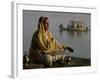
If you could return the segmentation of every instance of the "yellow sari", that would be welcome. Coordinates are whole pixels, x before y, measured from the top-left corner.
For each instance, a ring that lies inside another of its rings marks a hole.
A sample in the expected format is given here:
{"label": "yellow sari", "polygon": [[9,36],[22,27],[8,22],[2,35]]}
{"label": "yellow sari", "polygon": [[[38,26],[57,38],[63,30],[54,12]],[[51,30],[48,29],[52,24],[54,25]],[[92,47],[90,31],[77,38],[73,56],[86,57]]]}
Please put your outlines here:
{"label": "yellow sari", "polygon": [[41,21],[38,22],[38,29],[34,34],[32,38],[31,44],[29,52],[29,59],[33,59],[34,57],[34,59],[39,55],[41,54],[39,53],[50,54],[48,55],[53,55],[57,54],[57,51],[58,53],[61,49],[64,50],[63,47],[63,45],[62,45],[53,38],[52,33],[51,33],[47,31],[45,31],[43,22],[44,18],[44,16],[41,20]]}

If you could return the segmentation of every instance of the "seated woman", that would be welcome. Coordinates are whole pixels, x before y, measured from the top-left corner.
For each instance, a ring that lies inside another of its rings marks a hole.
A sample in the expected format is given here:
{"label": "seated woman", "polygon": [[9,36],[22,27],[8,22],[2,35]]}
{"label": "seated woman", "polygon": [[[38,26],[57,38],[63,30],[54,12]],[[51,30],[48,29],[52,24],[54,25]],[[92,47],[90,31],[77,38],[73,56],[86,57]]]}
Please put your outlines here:
{"label": "seated woman", "polygon": [[38,25],[38,29],[37,30],[34,34],[32,38],[31,44],[30,47],[29,54],[28,58],[29,56],[29,61],[32,62],[36,62],[51,66],[52,66],[52,62],[60,59],[64,59],[65,55],[64,54],[64,49],[68,49],[69,51],[73,52],[73,49],[72,48],[63,46],[63,45],[56,41],[52,35],[52,33],[48,31],[49,25],[48,21],[48,17],[43,17],[42,15],[39,19]]}

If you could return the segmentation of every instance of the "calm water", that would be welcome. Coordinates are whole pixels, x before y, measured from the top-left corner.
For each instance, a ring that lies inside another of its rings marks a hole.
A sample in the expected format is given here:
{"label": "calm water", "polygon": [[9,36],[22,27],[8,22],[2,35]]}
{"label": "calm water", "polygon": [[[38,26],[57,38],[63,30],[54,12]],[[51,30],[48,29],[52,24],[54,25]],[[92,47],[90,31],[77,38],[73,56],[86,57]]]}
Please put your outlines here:
{"label": "calm water", "polygon": [[60,32],[61,31],[57,32],[56,30],[55,35],[57,36],[55,36],[59,41],[60,42],[63,44],[69,45],[70,46],[74,49],[74,53],[70,54],[71,55],[77,57],[90,58],[91,55],[90,52],[91,54],[90,50],[91,52],[90,47],[90,31],[86,32],[82,32],[72,31],[65,31],[67,30]]}
{"label": "calm water", "polygon": [[[84,32],[71,31],[67,31],[65,30],[61,32],[60,32],[58,28],[56,29],[51,29],[55,31],[51,32],[53,33],[53,35],[56,39],[57,40],[61,43],[65,45],[67,45],[73,48],[74,50],[74,52],[69,55],[72,56],[86,58],[90,58],[91,56],[91,46],[90,48],[91,45],[90,38],[91,40],[90,35],[90,31]],[[28,49],[29,51],[29,48]]]}

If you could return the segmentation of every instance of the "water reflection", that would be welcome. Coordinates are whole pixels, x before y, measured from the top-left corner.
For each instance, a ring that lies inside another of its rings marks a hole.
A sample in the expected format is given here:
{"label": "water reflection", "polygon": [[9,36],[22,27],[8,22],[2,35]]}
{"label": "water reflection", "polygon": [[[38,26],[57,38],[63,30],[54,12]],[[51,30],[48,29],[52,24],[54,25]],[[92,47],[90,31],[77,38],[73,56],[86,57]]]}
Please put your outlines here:
{"label": "water reflection", "polygon": [[67,32],[67,34],[69,34],[71,36],[80,36],[81,37],[87,34],[89,31],[73,31],[63,30],[62,30],[59,31],[61,35],[63,32]]}
{"label": "water reflection", "polygon": [[75,50],[74,54],[71,55],[74,56],[79,57],[90,58],[91,55],[90,50],[90,45],[91,47],[90,42],[91,44],[90,39],[90,31],[73,31],[61,30],[63,31],[59,31],[60,41],[64,43],[65,45],[67,43],[72,46]]}

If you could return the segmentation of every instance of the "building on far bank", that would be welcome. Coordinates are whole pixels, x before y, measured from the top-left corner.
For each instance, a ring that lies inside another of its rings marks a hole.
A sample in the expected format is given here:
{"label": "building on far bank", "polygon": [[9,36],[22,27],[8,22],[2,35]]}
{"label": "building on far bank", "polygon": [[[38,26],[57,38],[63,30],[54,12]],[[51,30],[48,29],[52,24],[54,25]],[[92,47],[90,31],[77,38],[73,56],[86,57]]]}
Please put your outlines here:
{"label": "building on far bank", "polygon": [[71,30],[80,31],[84,31],[88,30],[88,26],[87,28],[86,24],[83,23],[85,22],[79,21],[70,21],[67,27],[67,30]]}

